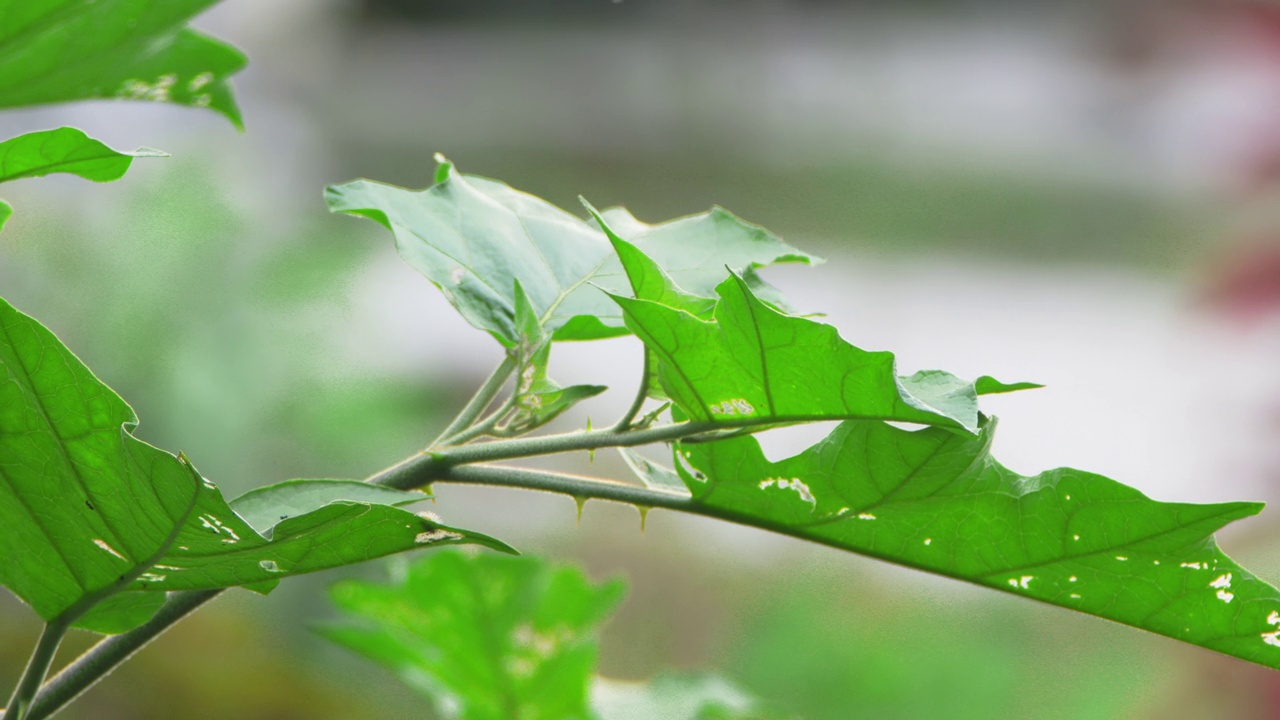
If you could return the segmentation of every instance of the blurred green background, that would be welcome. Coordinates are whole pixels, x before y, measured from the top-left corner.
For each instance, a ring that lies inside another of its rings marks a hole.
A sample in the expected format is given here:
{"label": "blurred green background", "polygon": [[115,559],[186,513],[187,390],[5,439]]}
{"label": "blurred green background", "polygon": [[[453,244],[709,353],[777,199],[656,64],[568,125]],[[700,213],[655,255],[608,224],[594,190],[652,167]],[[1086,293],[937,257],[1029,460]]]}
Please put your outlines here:
{"label": "blurred green background", "polygon": [[[1275,12],[1262,3],[783,2],[561,0],[556,3],[228,0],[196,23],[247,50],[252,64],[236,83],[249,130],[240,136],[217,117],[172,107],[95,103],[0,115],[0,136],[71,123],[119,147],[159,146],[174,157],[137,162],[123,181],[99,186],[59,177],[5,186],[16,213],[0,238],[0,294],[53,329],[139,412],[143,439],[185,453],[229,494],[290,477],[362,477],[422,447],[500,359],[498,345],[461,322],[423,279],[401,264],[376,225],[326,215],[321,188],[359,175],[419,188],[431,182],[433,152],[574,210],[580,193],[596,205],[624,204],[650,223],[720,205],[831,261],[770,276],[805,310],[825,311],[851,343],[898,352],[904,371],[924,367],[1045,382],[1048,389],[988,403],[1002,418],[999,456],[1023,473],[1065,463],[1106,473],[1164,500],[1272,499],[1280,474],[1276,316],[1233,301],[1230,266],[1240,247],[1280,235],[1278,177],[1266,168],[1280,147],[1280,81]],[[1280,702],[1275,674],[1122,627],[753,531],[655,511],[642,534],[635,509],[591,503],[578,523],[570,500],[501,490],[441,487],[438,510],[449,522],[496,534],[528,552],[582,563],[597,577],[624,576],[631,593],[603,638],[603,673],[643,679],[666,667],[718,670],[777,706],[804,718],[1268,718]],[[284,718],[427,718],[422,702],[387,676],[319,640],[307,627],[332,616],[321,592],[339,573],[288,582],[267,599],[236,591],[177,627],[65,712],[75,718]],[[558,423],[566,429],[622,412],[640,369],[634,341],[558,348],[552,366],[562,381],[609,383],[615,391]],[[1226,550],[1267,579],[1280,581],[1280,526],[1267,514],[1220,538]],[[8,595],[0,599],[0,677],[16,677],[38,631],[34,616]],[[771,437],[773,453],[798,450],[811,435]],[[601,453],[593,470],[623,478],[623,465]],[[352,573],[379,578],[386,569],[375,562]]]}

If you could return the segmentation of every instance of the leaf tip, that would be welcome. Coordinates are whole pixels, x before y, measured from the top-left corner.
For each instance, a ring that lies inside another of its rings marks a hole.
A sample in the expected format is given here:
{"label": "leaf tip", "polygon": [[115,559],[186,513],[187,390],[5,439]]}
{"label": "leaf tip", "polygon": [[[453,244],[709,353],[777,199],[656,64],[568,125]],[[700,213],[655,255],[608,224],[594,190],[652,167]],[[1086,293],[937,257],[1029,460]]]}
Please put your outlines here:
{"label": "leaf tip", "polygon": [[447,159],[443,153],[437,152],[433,154],[433,158],[437,164],[437,167],[434,180],[438,184],[443,183],[450,179],[453,173],[454,167],[453,163]]}

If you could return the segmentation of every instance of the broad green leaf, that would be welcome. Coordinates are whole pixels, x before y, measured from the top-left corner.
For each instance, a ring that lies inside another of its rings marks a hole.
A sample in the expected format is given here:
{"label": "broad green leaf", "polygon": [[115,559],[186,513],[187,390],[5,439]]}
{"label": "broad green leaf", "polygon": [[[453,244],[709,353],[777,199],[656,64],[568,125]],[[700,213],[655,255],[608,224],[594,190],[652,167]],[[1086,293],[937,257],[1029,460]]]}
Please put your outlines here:
{"label": "broad green leaf", "polygon": [[[508,552],[510,548],[489,537],[440,524],[432,515],[418,515],[388,504],[425,496],[336,481],[297,481],[252,493],[243,505],[271,537],[264,537],[233,511],[212,482],[202,478],[189,464],[132,437],[137,420],[125,402],[102,383],[44,327],[0,300],[0,522],[8,530],[0,543],[0,582],[30,604],[45,619],[78,617],[81,627],[116,633],[143,622],[158,606],[159,591],[251,585],[264,591],[282,577],[358,562],[405,550],[442,544],[477,543]],[[300,513],[274,523],[266,519]]]}
{"label": "broad green leaf", "polygon": [[[659,359],[659,377],[668,397],[691,419],[737,425],[856,418],[877,419],[952,426],[976,433],[979,419],[976,385],[940,371],[923,371],[906,378],[897,376],[894,356],[888,352],[867,352],[844,341],[832,326],[778,312],[754,296],[744,280],[735,274],[716,288],[720,298],[711,321],[647,298],[613,297],[625,313],[627,325]],[[1008,387],[991,380],[983,388]]]}
{"label": "broad green leaf", "polygon": [[[55,173],[67,173],[98,182],[115,180],[123,176],[135,157],[166,157],[167,153],[143,147],[131,152],[115,150],[75,128],[64,127],[51,130],[28,133],[0,143],[0,182]],[[0,202],[0,229],[11,212],[10,207]]]}
{"label": "broad green leaf", "polygon": [[209,108],[241,127],[241,118],[228,83],[228,77],[243,68],[247,59],[235,48],[184,26],[191,17],[217,3],[213,0],[0,0],[0,108],[94,99],[146,100]]}
{"label": "broad green leaf", "polygon": [[667,673],[658,676],[646,683],[622,682],[598,677],[592,688],[591,703],[600,720],[745,720],[764,717],[755,699],[722,677],[705,674],[679,674]]}
{"label": "broad green leaf", "polygon": [[[77,616],[148,569],[176,541],[175,531],[190,519],[205,488],[190,465],[133,437],[137,419],[125,402],[102,384],[46,328],[0,299],[0,527],[0,582],[29,604],[46,622],[62,615]],[[146,619],[133,603],[126,618],[89,616],[91,626],[103,629]]]}
{"label": "broad green leaf", "polygon": [[347,580],[334,586],[330,596],[343,611],[364,621],[361,625],[340,625],[321,629],[326,637],[388,667],[407,684],[432,698],[439,716],[464,720],[586,720],[593,717],[588,706],[588,693],[596,658],[596,630],[621,597],[623,586],[615,580],[596,587],[574,568],[551,566],[531,557],[514,558],[440,551],[414,561],[403,578],[389,585]]}
{"label": "broad green leaf", "polygon": [[[489,332],[509,348],[518,342],[513,285],[519,279],[544,329],[558,340],[586,340],[627,334],[620,313],[606,293],[627,292],[627,280],[608,240],[597,224],[579,218],[540,199],[493,180],[461,174],[442,157],[436,185],[419,192],[363,179],[326,188],[326,200],[331,210],[369,217],[391,230],[402,258],[438,286],[471,324]],[[659,262],[688,292],[710,296],[728,266],[741,271],[780,262],[812,262],[817,259],[801,252],[763,230],[719,209],[652,227],[632,220],[628,227],[637,234],[627,238]]]}
{"label": "broad green leaf", "polygon": [[789,459],[769,463],[753,436],[677,448],[677,469],[692,494],[697,511],[982,585],[1123,623],[1275,668],[1280,668],[1280,593],[1221,553],[1211,535],[1229,522],[1258,513],[1261,503],[1198,505],[1157,502],[1113,480],[1077,470],[1059,469],[1024,478],[1003,467],[988,454],[993,425],[974,438],[933,427],[910,432],[876,421],[845,421],[824,441]]}

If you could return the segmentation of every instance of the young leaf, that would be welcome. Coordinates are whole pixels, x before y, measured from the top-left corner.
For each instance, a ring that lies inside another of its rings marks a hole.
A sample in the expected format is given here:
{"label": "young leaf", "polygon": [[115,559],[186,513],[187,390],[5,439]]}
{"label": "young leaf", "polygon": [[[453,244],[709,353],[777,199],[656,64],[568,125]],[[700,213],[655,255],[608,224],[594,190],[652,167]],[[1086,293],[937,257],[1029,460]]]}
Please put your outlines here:
{"label": "young leaf", "polygon": [[577,385],[565,388],[549,378],[548,373],[551,340],[532,307],[531,301],[518,280],[514,282],[515,298],[515,322],[518,334],[518,345],[510,351],[515,357],[517,374],[513,417],[504,425],[504,431],[524,432],[549,422],[577,403],[604,392],[608,387],[593,385]]}
{"label": "young leaf", "polygon": [[228,45],[185,27],[186,21],[218,0],[97,0],[88,3],[75,0],[0,0],[0,108],[92,99],[147,100],[210,108],[240,127],[242,122],[227,79],[246,65],[245,55]]}
{"label": "young leaf", "polygon": [[[166,157],[167,153],[143,147],[131,152],[115,150],[75,128],[64,127],[51,130],[28,133],[0,143],[0,182],[55,173],[70,173],[89,180],[101,182],[115,180],[123,176],[135,157]],[[0,204],[0,229],[11,212],[8,206]]]}
{"label": "young leaf", "polygon": [[[255,492],[244,502],[250,516],[261,522],[271,539],[260,534],[230,508],[214,484],[200,477],[189,464],[132,437],[137,420],[125,402],[102,383],[44,327],[0,300],[0,522],[7,530],[0,542],[0,582],[26,601],[45,619],[78,617],[80,626],[104,632],[120,632],[145,621],[158,606],[159,591],[251,585],[266,591],[281,577],[344,565],[423,546],[471,542],[510,552],[507,546],[487,536],[442,525],[434,519],[382,503],[401,503],[411,494],[335,481],[297,481]],[[301,513],[270,524],[262,519]]]}
{"label": "young leaf", "polygon": [[[544,329],[558,340],[586,340],[627,334],[620,313],[605,293],[626,291],[626,279],[606,237],[595,223],[584,221],[544,201],[493,180],[462,174],[441,157],[437,184],[420,192],[365,180],[327,187],[326,200],[331,210],[369,217],[391,230],[402,258],[437,285],[471,324],[490,333],[509,348],[516,344],[514,281],[520,281]],[[781,262],[812,262],[817,260],[717,207],[708,213],[650,227],[631,220],[638,235],[629,239],[657,260],[691,293],[709,295],[727,266],[743,270]]]}
{"label": "young leaf", "polygon": [[993,425],[974,438],[933,427],[910,432],[875,421],[845,421],[825,440],[798,455],[773,464],[765,458],[755,437],[681,446],[676,452],[677,468],[701,512],[963,580],[1123,623],[1275,668],[1280,668],[1280,593],[1222,554],[1210,535],[1229,522],[1258,513],[1262,506],[1255,503],[1196,505],[1158,502],[1110,479],[1072,469],[1052,470],[1028,479],[1006,469],[988,455]]}
{"label": "young leaf", "polygon": [[[735,274],[716,288],[720,298],[711,321],[702,320],[685,311],[648,298],[613,297],[624,311],[627,325],[660,360],[659,377],[668,396],[690,419],[735,424],[866,418],[951,426],[977,433],[979,416],[976,385],[940,371],[924,371],[906,378],[896,375],[894,355],[887,352],[866,352],[844,341],[833,327],[802,318],[782,314],[755,297],[743,279]],[[1004,386],[994,381],[984,384],[983,390]]]}
{"label": "young leaf", "polygon": [[440,716],[465,720],[587,720],[594,717],[588,706],[588,692],[596,658],[595,631],[620,599],[623,588],[617,580],[594,587],[578,570],[566,567],[556,568],[529,557],[516,558],[443,552],[423,557],[410,565],[406,576],[392,586],[349,580],[335,585],[330,594],[339,608],[365,621],[363,625],[330,626],[320,630],[326,637],[388,667],[405,682],[433,699]]}

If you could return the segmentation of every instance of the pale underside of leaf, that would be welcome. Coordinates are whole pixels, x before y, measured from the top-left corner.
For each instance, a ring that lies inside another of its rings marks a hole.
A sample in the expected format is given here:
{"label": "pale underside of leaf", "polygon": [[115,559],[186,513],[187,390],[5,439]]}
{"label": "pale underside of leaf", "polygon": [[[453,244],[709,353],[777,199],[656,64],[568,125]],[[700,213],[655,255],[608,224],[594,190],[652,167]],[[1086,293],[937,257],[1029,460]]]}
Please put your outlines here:
{"label": "pale underside of leaf", "polygon": [[[626,291],[627,279],[609,241],[598,226],[497,181],[461,174],[445,163],[440,182],[420,192],[363,180],[327,187],[326,198],[331,210],[370,217],[391,230],[402,258],[438,286],[471,324],[488,331],[510,348],[519,341],[513,285],[519,280],[544,328],[558,340],[584,340],[627,334],[619,311],[605,293]],[[725,273],[725,265],[744,271],[775,263],[817,261],[759,228],[748,224],[717,208],[708,213],[650,227],[632,219],[628,227],[639,234],[630,240],[660,261],[689,291],[709,294]]]}

